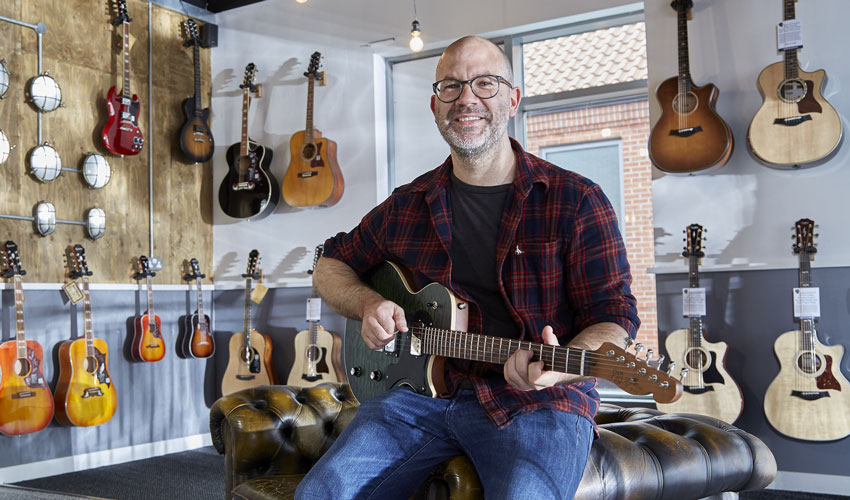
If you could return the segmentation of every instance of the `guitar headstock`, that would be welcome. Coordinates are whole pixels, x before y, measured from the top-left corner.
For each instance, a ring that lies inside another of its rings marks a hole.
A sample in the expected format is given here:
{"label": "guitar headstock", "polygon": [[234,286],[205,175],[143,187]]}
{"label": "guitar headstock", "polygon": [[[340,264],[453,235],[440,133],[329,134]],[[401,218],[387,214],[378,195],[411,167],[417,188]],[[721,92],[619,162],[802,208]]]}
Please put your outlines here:
{"label": "guitar headstock", "polygon": [[319,71],[321,63],[321,53],[317,51],[312,54],[310,58],[310,62],[307,70],[304,74],[304,76],[309,78],[312,76],[315,80],[320,81],[323,79],[323,73]]}
{"label": "guitar headstock", "polygon": [[693,0],[673,0],[670,4],[672,8],[678,12],[682,10],[689,13],[693,6]]}
{"label": "guitar headstock", "polygon": [[73,279],[77,279],[86,276],[90,276],[94,273],[88,269],[85,253],[83,246],[79,244],[76,244],[69,248],[68,263],[70,270],[70,277]]}
{"label": "guitar headstock", "polygon": [[259,264],[260,258],[258,250],[254,249],[249,254],[248,264],[247,268],[246,273],[241,276],[244,278],[261,279],[261,272],[259,269]]}
{"label": "guitar headstock", "polygon": [[199,36],[197,23],[193,19],[189,18],[183,23],[184,25],[185,32],[189,39],[185,45],[195,45],[199,44]]}
{"label": "guitar headstock", "polygon": [[307,273],[312,275],[314,271],[318,261],[321,257],[323,253],[324,245],[322,244],[316,246],[313,262],[312,269],[308,271],[309,272]]}
{"label": "guitar headstock", "polygon": [[155,277],[156,273],[151,270],[149,259],[143,255],[139,259],[139,263],[140,271],[134,274],[134,278],[138,280],[148,277]]}
{"label": "guitar headstock", "polygon": [[199,267],[199,261],[194,257],[190,259],[189,264],[190,272],[184,275],[184,281],[190,281],[204,278],[207,276],[201,273]]}
{"label": "guitar headstock", "polygon": [[4,267],[1,275],[5,278],[10,278],[16,275],[20,275],[22,276],[26,275],[26,271],[22,268],[19,256],[18,248],[15,242],[10,240],[5,243],[3,251],[4,261]]}
{"label": "guitar headstock", "polygon": [[814,233],[814,230],[817,226],[813,220],[806,218],[796,221],[794,229],[795,231],[795,239],[796,243],[792,246],[794,253],[798,254],[802,253],[811,255],[817,252],[816,243],[815,245],[814,240],[818,235]]}
{"label": "guitar headstock", "polygon": [[113,19],[112,24],[116,26],[120,25],[124,23],[129,23],[133,20],[129,17],[126,5],[126,0],[116,0],[116,4],[117,16]]}
{"label": "guitar headstock", "polygon": [[700,259],[705,256],[702,245],[704,238],[703,233],[706,232],[700,224],[692,224],[682,231],[686,233],[686,243],[682,255],[685,257],[689,257],[694,256]]}
{"label": "guitar headstock", "polygon": [[246,66],[244,74],[243,82],[239,88],[244,90],[246,88],[252,92],[257,92],[257,87],[255,83],[255,79],[257,71],[256,65],[252,62]]}
{"label": "guitar headstock", "polygon": [[595,357],[591,375],[601,377],[614,383],[621,389],[630,394],[637,395],[651,394],[656,402],[666,404],[674,402],[681,397],[683,389],[681,381],[670,376],[667,372],[661,371],[662,358],[658,359],[653,367],[651,359],[651,351],[642,359],[638,357],[639,351],[643,349],[641,344],[636,345],[636,355],[607,341],[598,349],[594,351]]}

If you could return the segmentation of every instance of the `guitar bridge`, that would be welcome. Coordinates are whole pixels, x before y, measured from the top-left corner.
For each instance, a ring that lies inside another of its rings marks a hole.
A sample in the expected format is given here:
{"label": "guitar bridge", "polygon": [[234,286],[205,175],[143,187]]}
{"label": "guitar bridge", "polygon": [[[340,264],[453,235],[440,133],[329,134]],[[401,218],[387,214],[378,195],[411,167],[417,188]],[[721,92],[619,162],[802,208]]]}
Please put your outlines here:
{"label": "guitar bridge", "polygon": [[23,391],[12,394],[12,399],[20,399],[27,398],[35,396],[35,392],[33,391]]}
{"label": "guitar bridge", "polygon": [[695,126],[697,127],[692,127],[680,129],[674,129],[670,131],[669,136],[675,136],[684,138],[689,137],[697,133],[702,132],[702,126]]}
{"label": "guitar bridge", "polygon": [[790,126],[795,126],[807,121],[813,120],[812,119],[811,115],[806,115],[783,118],[776,118],[773,123],[777,125]]}
{"label": "guitar bridge", "polygon": [[417,335],[411,333],[410,338],[411,336],[410,354],[417,357],[422,355],[421,348],[421,338]]}
{"label": "guitar bridge", "polygon": [[103,396],[103,394],[100,388],[98,387],[91,387],[85,389],[82,396],[83,399],[95,396]]}
{"label": "guitar bridge", "polygon": [[255,187],[255,183],[253,182],[239,182],[241,183],[236,183],[232,185],[232,189],[235,191],[249,190],[249,191],[254,189]]}

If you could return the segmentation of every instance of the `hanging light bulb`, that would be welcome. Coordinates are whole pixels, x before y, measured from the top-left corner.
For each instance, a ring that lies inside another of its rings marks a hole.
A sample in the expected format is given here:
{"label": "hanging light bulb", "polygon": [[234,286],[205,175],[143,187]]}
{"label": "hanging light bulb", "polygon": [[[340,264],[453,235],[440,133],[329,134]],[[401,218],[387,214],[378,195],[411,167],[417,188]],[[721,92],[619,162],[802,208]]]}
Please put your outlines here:
{"label": "hanging light bulb", "polygon": [[422,50],[424,46],[424,43],[421,37],[420,25],[418,21],[414,20],[412,23],[411,38],[409,42],[409,46],[410,50],[414,52],[418,52]]}
{"label": "hanging light bulb", "polygon": [[302,4],[307,3],[308,0],[296,0],[296,2]]}

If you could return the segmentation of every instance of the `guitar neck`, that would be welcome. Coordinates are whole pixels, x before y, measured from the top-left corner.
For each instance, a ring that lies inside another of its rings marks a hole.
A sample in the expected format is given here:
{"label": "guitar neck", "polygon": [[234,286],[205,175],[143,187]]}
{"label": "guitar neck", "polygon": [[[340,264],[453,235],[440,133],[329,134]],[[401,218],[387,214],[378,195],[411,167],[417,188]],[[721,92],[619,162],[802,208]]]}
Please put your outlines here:
{"label": "guitar neck", "polygon": [[312,75],[308,75],[308,93],[307,102],[306,125],[305,134],[306,132],[306,144],[314,144],[314,136],[313,132],[314,128],[313,121],[313,113],[314,85],[315,77]]}
{"label": "guitar neck", "polygon": [[[250,104],[250,89],[247,85],[243,90],[242,117],[242,131],[240,147],[240,156],[244,157],[248,155],[249,151],[248,126],[248,112]],[[241,161],[240,166],[241,168]]]}
{"label": "guitar neck", "polygon": [[130,99],[132,95],[130,89],[130,53],[129,22],[123,22],[123,86],[122,93],[123,97]]}
{"label": "guitar neck", "polygon": [[16,340],[17,354],[19,359],[26,359],[27,355],[27,346],[26,344],[23,305],[23,301],[24,299],[22,287],[22,280],[20,275],[14,275],[14,282],[15,305],[16,317]]}
{"label": "guitar neck", "polygon": [[202,112],[201,95],[200,59],[199,44],[198,40],[194,40],[193,54],[194,68],[194,92],[195,112],[195,116],[201,116]]}
{"label": "guitar neck", "polygon": [[[784,50],[785,78],[788,79],[794,79],[798,78],[798,64],[797,49]],[[785,21],[796,19],[795,8],[795,4],[796,0],[784,0],[784,15],[783,17]]]}
{"label": "guitar neck", "polygon": [[685,6],[685,0],[679,0],[680,5],[677,10],[678,24],[678,69],[679,73],[678,78],[679,92],[685,94],[691,90],[691,77],[689,67],[689,58],[688,35],[687,24],[688,20],[687,15],[688,10]]}
{"label": "guitar neck", "polygon": [[153,296],[152,283],[152,279],[150,275],[146,276],[147,292],[147,298],[148,308],[147,308],[149,319],[149,323],[154,323],[155,321],[154,305]]}
{"label": "guitar neck", "polygon": [[87,276],[82,276],[83,292],[84,316],[84,326],[86,345],[87,356],[94,356],[93,336],[92,319],[90,293],[89,284],[89,280]]}
{"label": "guitar neck", "polygon": [[[689,347],[697,347],[701,346],[702,317],[690,317],[689,338]],[[689,254],[689,288],[698,288],[700,283],[699,278],[699,256],[693,253]]]}
{"label": "guitar neck", "polygon": [[[800,349],[804,351],[810,351],[814,349],[816,337],[813,318],[800,318],[800,329],[802,333],[800,340]],[[799,288],[806,288],[811,286],[811,257],[810,252],[805,249],[801,249],[799,253]]]}
{"label": "guitar neck", "polygon": [[199,326],[203,331],[206,320],[203,305],[202,281],[200,277],[196,277],[197,291],[198,317]]}
{"label": "guitar neck", "polygon": [[246,338],[245,343],[246,347],[250,347],[250,341],[252,328],[251,307],[251,301],[252,278],[249,276],[246,280],[246,288],[244,312],[244,331]]}

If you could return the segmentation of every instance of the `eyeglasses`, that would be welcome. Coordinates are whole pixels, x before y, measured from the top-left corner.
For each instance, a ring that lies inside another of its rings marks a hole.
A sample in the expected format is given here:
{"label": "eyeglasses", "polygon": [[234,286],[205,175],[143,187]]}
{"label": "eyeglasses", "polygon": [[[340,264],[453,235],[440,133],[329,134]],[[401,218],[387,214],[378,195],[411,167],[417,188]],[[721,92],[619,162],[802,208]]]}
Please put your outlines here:
{"label": "eyeglasses", "polygon": [[470,80],[462,81],[455,79],[444,79],[433,84],[433,90],[437,98],[444,103],[450,103],[455,101],[461,96],[464,84],[468,84],[473,94],[480,99],[488,99],[494,97],[499,91],[502,83],[510,88],[514,88],[508,81],[500,76],[492,75],[481,75]]}

